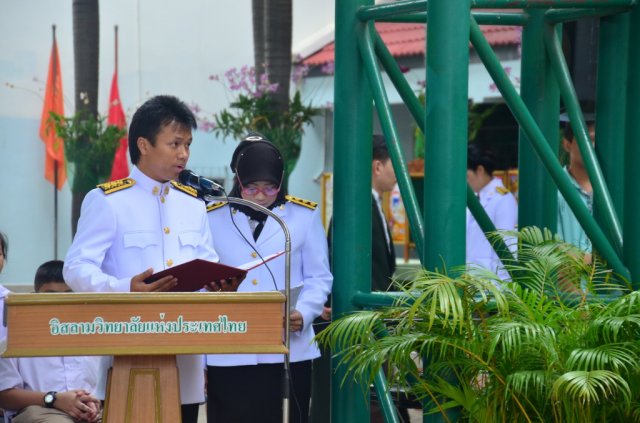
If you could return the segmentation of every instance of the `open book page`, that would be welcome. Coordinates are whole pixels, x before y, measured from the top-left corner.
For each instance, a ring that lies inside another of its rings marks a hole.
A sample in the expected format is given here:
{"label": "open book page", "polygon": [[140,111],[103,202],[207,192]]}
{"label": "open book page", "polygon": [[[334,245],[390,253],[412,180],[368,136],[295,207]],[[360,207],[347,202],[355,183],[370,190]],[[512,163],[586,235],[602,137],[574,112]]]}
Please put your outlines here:
{"label": "open book page", "polygon": [[[290,310],[292,311],[295,309],[297,302],[299,296],[301,292],[304,285],[302,284],[294,287],[290,287]],[[285,289],[280,289],[279,292],[286,296]]]}
{"label": "open book page", "polygon": [[259,258],[253,261],[237,266],[240,270],[241,269],[248,271],[260,266],[261,265],[274,259],[283,254],[284,254],[284,251],[280,251],[263,257],[263,259]]}

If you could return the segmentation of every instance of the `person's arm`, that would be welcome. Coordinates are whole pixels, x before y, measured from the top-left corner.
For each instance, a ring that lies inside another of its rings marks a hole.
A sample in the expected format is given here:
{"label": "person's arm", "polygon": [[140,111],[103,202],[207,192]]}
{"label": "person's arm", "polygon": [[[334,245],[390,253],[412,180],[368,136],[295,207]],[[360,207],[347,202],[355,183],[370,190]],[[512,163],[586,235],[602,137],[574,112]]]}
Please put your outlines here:
{"label": "person's arm", "polygon": [[299,327],[301,331],[313,323],[314,319],[322,314],[326,300],[331,291],[333,280],[328,261],[328,249],[325,232],[321,222],[318,209],[316,209],[311,217],[310,222],[304,241],[301,253],[303,278],[304,285],[299,297],[295,308],[300,314],[292,313],[292,326]]}
{"label": "person's arm", "polygon": [[96,188],[86,196],[82,205],[77,231],[72,244],[65,257],[63,274],[66,282],[74,292],[129,292],[131,288],[131,277],[119,279],[104,273],[101,269],[106,253],[113,244],[116,232],[116,217],[103,192]]}

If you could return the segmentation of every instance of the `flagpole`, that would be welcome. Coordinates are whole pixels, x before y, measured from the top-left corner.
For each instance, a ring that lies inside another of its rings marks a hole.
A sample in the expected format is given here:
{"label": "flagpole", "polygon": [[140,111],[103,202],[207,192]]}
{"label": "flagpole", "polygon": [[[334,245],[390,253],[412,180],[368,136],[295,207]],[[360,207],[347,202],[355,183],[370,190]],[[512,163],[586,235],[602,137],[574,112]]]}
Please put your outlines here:
{"label": "flagpole", "polygon": [[116,25],[114,26],[115,44],[115,68],[116,74],[118,71],[118,26]]}
{"label": "flagpole", "polygon": [[[53,186],[54,194],[54,223],[53,221],[54,229],[54,259],[58,259],[58,194],[58,163],[56,160],[54,163],[54,182]],[[55,23],[52,27],[53,43],[56,44],[56,26]],[[56,76],[54,72],[53,82],[54,81],[53,87],[55,87]],[[54,63],[53,72],[58,68]]]}

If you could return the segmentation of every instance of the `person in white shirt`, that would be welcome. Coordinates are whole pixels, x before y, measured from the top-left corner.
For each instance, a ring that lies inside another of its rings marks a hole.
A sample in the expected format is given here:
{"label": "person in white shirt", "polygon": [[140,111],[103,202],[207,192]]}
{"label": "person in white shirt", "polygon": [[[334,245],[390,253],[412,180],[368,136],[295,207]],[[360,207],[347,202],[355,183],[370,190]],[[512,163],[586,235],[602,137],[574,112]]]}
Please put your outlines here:
{"label": "person in white shirt", "polygon": [[[98,357],[40,357],[18,358],[0,358],[0,407],[5,408],[5,421],[13,423],[30,423],[34,422],[51,423],[100,422],[101,418],[100,401],[93,396],[98,378]],[[38,268],[35,278],[35,292],[40,293],[72,292],[64,282],[62,273],[63,261],[55,260],[44,263]]]}
{"label": "person in white shirt", "polygon": [[[497,230],[515,230],[517,226],[518,207],[514,196],[503,184],[501,180],[493,177],[496,164],[495,158],[490,151],[481,149],[477,144],[473,143],[468,146],[467,167],[467,180],[469,185],[478,197],[481,204]],[[503,280],[507,280],[509,276],[484,233],[475,219],[467,208],[466,243],[466,263],[472,267],[482,267],[495,273]],[[506,236],[505,241],[512,252],[516,252],[517,246],[512,238]]]}
{"label": "person in white shirt", "polygon": [[[77,232],[65,259],[64,277],[74,291],[114,292],[155,291],[167,291],[178,283],[174,276],[166,276],[148,285],[143,281],[154,273],[197,258],[212,261],[219,261],[213,246],[204,202],[197,198],[197,190],[175,182],[180,172],[185,169],[190,153],[192,130],[196,128],[195,116],[183,102],[172,96],[156,96],[145,102],[134,114],[129,129],[129,152],[134,166],[129,178],[104,184],[88,193],[83,202]],[[183,423],[197,423],[198,403],[204,402],[204,376],[202,355],[182,355],[177,357],[179,373]],[[112,364],[108,361],[103,364],[99,395],[104,395],[107,368]]]}
{"label": "person in white shirt", "polygon": [[[291,288],[302,287],[291,314],[290,339],[291,381],[290,410],[291,422],[308,422],[310,394],[311,361],[321,355],[314,340],[313,322],[322,312],[333,281],[329,268],[327,241],[316,203],[286,195],[285,189],[282,185],[284,164],[279,150],[268,140],[259,134],[253,133],[248,135],[237,147],[232,157],[231,168],[236,177],[230,197],[241,197],[270,209],[285,221],[291,235]],[[282,422],[282,396],[283,354],[245,354],[231,355],[218,354],[207,356],[208,379],[208,423],[227,423]],[[209,217],[212,235],[222,263],[234,266],[283,250],[285,243],[284,234],[275,220],[245,206],[232,205],[222,202],[209,205]],[[238,292],[260,292],[284,289],[285,256],[281,256],[250,271],[238,288]]]}

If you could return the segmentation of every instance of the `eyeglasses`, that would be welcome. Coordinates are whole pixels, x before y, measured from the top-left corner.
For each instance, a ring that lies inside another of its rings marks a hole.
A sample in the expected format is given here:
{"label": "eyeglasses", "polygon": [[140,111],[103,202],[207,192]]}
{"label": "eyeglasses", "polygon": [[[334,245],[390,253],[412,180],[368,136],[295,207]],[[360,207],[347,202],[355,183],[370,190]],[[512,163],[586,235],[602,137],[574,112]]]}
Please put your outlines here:
{"label": "eyeglasses", "polygon": [[243,186],[240,177],[239,173],[237,173],[237,179],[241,189],[242,193],[249,196],[254,196],[260,193],[268,197],[275,196],[280,192],[283,178],[284,174],[284,170],[280,182],[278,186],[273,185],[263,186],[265,187],[247,186],[248,187]]}
{"label": "eyeglasses", "polygon": [[240,181],[240,186],[243,194],[250,196],[254,196],[261,192],[264,195],[269,197],[274,196],[278,194],[280,190],[280,186],[269,185],[264,187],[248,186],[244,187]]}

